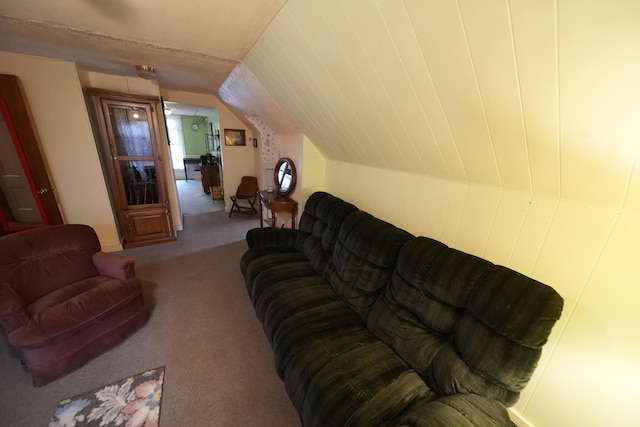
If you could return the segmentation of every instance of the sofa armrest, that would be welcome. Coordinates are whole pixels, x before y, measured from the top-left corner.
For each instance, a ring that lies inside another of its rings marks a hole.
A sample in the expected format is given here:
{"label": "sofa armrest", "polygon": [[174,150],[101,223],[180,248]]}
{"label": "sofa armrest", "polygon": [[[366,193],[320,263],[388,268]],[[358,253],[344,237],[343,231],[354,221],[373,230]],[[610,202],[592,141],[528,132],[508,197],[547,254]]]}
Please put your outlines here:
{"label": "sofa armrest", "polygon": [[93,255],[93,262],[100,275],[125,280],[135,278],[135,263],[133,258],[122,255],[99,251]]}
{"label": "sofa armrest", "polygon": [[474,427],[483,426],[490,427],[509,427],[514,425],[509,418],[506,407],[499,402],[476,394],[456,394],[442,397],[417,407],[404,415],[398,424],[400,426],[423,427]]}
{"label": "sofa armrest", "polygon": [[0,285],[0,323],[5,331],[9,333],[27,324],[29,320],[29,316],[22,301],[9,284],[3,281]]}
{"label": "sofa armrest", "polygon": [[249,248],[253,250],[276,249],[291,249],[295,248],[298,231],[286,228],[270,228],[258,228],[252,229],[247,232],[246,239]]}

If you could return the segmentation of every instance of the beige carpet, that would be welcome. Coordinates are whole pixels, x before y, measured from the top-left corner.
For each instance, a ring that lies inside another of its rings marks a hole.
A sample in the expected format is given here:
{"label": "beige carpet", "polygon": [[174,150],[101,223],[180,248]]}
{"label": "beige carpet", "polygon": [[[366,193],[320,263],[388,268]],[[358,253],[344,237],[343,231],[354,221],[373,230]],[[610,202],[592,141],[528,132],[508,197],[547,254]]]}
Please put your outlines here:
{"label": "beige carpet", "polygon": [[166,366],[161,421],[161,426],[219,426],[300,427],[299,418],[274,370],[273,353],[251,306],[238,265],[241,254],[247,249],[244,239],[247,230],[258,225],[257,216],[234,215],[231,219],[223,212],[185,216],[185,230],[178,233],[178,241],[123,251],[136,259],[138,276],[142,279],[146,299],[154,311],[148,324],[124,342],[73,373],[43,387],[37,388],[31,385],[30,377],[21,367],[18,359],[10,355],[4,334],[0,340],[0,427],[46,426],[55,407],[61,399],[94,389],[132,374],[159,366]]}
{"label": "beige carpet", "polygon": [[181,180],[176,180],[176,184],[177,188],[180,206],[184,216],[224,211],[225,207],[225,203],[223,199],[216,200],[212,200],[211,195],[204,192],[201,181],[190,179],[189,181]]}

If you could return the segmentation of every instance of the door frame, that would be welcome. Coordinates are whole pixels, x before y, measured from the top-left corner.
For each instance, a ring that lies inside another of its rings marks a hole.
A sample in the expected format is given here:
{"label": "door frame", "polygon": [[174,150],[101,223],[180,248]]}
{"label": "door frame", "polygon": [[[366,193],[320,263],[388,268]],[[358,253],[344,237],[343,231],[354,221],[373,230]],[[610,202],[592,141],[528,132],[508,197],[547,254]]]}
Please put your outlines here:
{"label": "door frame", "polygon": [[[158,123],[157,110],[160,103],[160,97],[117,92],[98,88],[85,88],[85,91],[92,103],[99,132],[100,152],[103,169],[108,178],[108,185],[110,200],[117,219],[120,238],[124,237],[123,247],[128,248],[167,241],[176,240],[176,236],[171,213],[171,205],[168,195],[165,169],[168,162],[164,158],[161,148],[162,141]],[[118,155],[112,130],[108,106],[111,104],[143,106],[147,109],[147,118],[153,152],[153,156],[133,157]],[[153,161],[156,169],[157,189],[159,199],[157,203],[138,205],[129,205],[125,196],[122,177],[119,167],[120,162],[127,159]],[[144,229],[144,233],[137,232]]]}
{"label": "door frame", "polygon": [[0,99],[3,103],[0,113],[2,113],[9,129],[14,146],[19,157],[32,193],[42,217],[42,224],[9,226],[8,222],[4,213],[0,213],[0,235],[7,234],[28,229],[58,224],[62,224],[63,220],[55,193],[55,189],[52,185],[41,148],[40,141],[21,81],[18,76],[12,75],[0,74]]}

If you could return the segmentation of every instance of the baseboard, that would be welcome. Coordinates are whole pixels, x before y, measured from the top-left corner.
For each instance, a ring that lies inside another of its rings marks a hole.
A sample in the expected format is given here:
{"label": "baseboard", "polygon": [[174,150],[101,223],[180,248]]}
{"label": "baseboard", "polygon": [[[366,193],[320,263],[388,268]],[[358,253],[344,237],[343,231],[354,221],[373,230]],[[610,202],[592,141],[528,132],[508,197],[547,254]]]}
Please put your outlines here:
{"label": "baseboard", "polygon": [[518,427],[535,427],[527,420],[518,412],[514,409],[512,408],[508,408],[508,410],[509,416],[512,422]]}

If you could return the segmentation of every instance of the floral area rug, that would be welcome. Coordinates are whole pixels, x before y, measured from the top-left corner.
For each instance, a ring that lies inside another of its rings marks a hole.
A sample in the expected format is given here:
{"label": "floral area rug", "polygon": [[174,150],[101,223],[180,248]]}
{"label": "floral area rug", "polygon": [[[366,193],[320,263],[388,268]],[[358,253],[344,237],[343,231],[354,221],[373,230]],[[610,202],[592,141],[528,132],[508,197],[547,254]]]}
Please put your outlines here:
{"label": "floral area rug", "polygon": [[109,427],[113,426],[134,427],[142,426],[147,427],[155,427],[159,425],[161,401],[165,367],[160,367],[127,378],[93,391],[74,397],[62,400],[54,412],[48,427],[71,427],[92,426]]}

